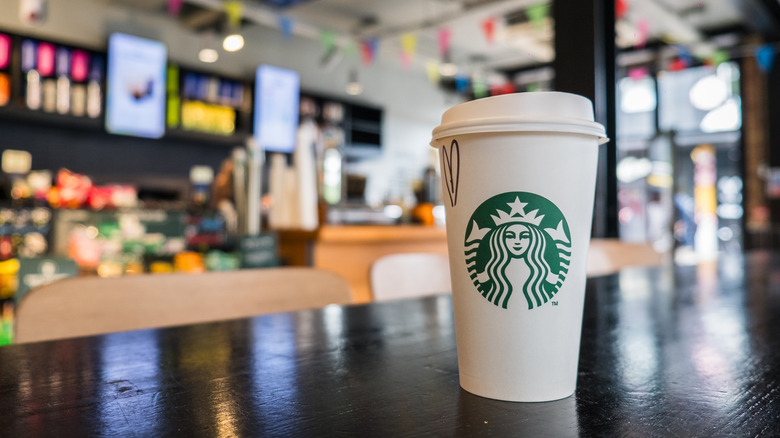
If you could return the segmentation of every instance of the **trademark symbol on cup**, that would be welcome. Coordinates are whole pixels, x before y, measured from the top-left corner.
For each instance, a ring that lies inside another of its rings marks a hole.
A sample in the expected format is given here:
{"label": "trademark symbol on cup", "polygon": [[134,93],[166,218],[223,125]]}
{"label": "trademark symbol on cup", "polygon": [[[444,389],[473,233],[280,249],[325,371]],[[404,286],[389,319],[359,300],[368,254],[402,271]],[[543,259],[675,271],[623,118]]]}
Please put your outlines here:
{"label": "trademark symbol on cup", "polygon": [[558,301],[551,301],[551,305],[554,306],[558,306]]}

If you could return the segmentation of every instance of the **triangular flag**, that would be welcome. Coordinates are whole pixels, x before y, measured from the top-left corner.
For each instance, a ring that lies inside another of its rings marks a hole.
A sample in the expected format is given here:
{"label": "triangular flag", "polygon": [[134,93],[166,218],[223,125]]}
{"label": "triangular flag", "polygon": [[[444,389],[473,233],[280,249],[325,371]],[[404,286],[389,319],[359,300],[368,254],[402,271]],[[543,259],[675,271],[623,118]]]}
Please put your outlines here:
{"label": "triangular flag", "polygon": [[729,53],[725,50],[715,50],[711,56],[710,60],[713,66],[717,66],[723,62],[727,62],[730,58]]}
{"label": "triangular flag", "polygon": [[169,15],[175,17],[179,15],[183,2],[183,0],[169,0],[168,3],[168,9]]}
{"label": "triangular flag", "polygon": [[414,33],[407,33],[401,36],[401,40],[403,51],[413,55],[416,52],[417,38]]}
{"label": "triangular flag", "polygon": [[279,16],[278,23],[279,27],[284,39],[288,40],[292,37],[293,33],[293,27],[294,23],[292,19],[286,16]]}
{"label": "triangular flag", "polygon": [[636,41],[635,48],[644,48],[647,42],[649,35],[649,21],[645,18],[641,18],[638,22],[637,26]]}
{"label": "triangular flag", "polygon": [[772,69],[774,58],[776,53],[773,45],[769,44],[764,45],[760,46],[756,49],[756,58],[758,65],[762,72],[767,73]]}
{"label": "triangular flag", "polygon": [[431,60],[426,63],[426,71],[429,81],[434,84],[438,84],[440,80],[439,63],[436,61]]}
{"label": "triangular flag", "polygon": [[378,47],[379,42],[377,38],[371,38],[361,42],[361,49],[362,57],[364,65],[369,66],[373,64]]}
{"label": "triangular flag", "polygon": [[413,33],[407,33],[401,36],[402,56],[402,61],[405,68],[409,68],[411,65],[416,53],[417,40],[417,36]]}
{"label": "triangular flag", "polygon": [[495,33],[496,17],[491,17],[482,21],[481,26],[487,42],[491,44],[494,42],[495,37]]}
{"label": "triangular flag", "polygon": [[373,61],[373,55],[369,41],[365,40],[366,41],[362,41],[360,46],[363,64],[367,66],[371,65]]}
{"label": "triangular flag", "polygon": [[549,4],[545,3],[540,3],[531,6],[526,9],[526,14],[528,17],[530,22],[538,29],[544,28],[546,20],[549,16]]}
{"label": "triangular flag", "polygon": [[449,52],[450,47],[451,33],[450,29],[446,28],[441,28],[443,29],[439,29],[437,34],[438,40],[439,54],[441,58],[445,58]]}
{"label": "triangular flag", "polygon": [[626,14],[628,9],[628,5],[626,0],[615,0],[615,18],[619,20],[623,18]]}
{"label": "triangular flag", "polygon": [[228,20],[228,24],[230,28],[240,28],[241,22],[243,15],[243,10],[244,6],[242,1],[234,0],[229,0],[224,3],[225,11]]}
{"label": "triangular flag", "polygon": [[320,32],[320,37],[324,52],[327,53],[331,52],[335,47],[335,34],[330,31],[325,30]]}

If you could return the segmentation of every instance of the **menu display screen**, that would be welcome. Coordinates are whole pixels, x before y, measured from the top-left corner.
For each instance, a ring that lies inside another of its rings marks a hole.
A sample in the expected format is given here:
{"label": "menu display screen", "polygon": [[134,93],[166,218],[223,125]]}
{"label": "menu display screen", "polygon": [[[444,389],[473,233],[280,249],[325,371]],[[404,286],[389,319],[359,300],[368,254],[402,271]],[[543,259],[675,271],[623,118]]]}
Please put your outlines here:
{"label": "menu display screen", "polygon": [[115,32],[109,39],[105,125],[108,132],[125,135],[152,138],[161,138],[165,133],[165,82],[167,51],[164,43]]}
{"label": "menu display screen", "polygon": [[263,65],[257,68],[255,88],[254,135],[259,146],[264,150],[289,153],[295,149],[299,110],[300,78],[297,72],[267,65]]}

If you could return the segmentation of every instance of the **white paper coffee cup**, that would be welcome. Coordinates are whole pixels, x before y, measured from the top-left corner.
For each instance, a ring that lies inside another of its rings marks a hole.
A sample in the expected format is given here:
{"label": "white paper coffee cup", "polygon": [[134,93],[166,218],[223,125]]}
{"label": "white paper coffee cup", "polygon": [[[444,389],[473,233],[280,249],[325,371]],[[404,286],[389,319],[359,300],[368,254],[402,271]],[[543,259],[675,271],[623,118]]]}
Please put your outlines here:
{"label": "white paper coffee cup", "polygon": [[442,168],[442,181],[452,282],[460,381],[465,390],[484,397],[510,401],[546,401],[564,398],[575,392],[586,275],[586,260],[591,228],[599,144],[607,141],[603,126],[594,122],[592,103],[584,97],[556,91],[512,94],[480,99],[455,106],[444,113],[441,125],[434,129],[431,145],[439,150]]}

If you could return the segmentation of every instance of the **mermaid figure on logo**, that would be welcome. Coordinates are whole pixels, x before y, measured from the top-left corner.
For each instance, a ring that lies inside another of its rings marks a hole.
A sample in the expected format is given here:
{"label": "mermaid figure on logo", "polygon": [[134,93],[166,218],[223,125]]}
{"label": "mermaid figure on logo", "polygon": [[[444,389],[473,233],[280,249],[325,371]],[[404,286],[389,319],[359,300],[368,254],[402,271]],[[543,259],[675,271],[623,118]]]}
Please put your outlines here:
{"label": "mermaid figure on logo", "polygon": [[[540,224],[545,215],[537,215],[537,209],[527,214],[522,208],[526,205],[517,201],[510,214],[502,210],[497,210],[497,215],[490,216],[497,227],[491,229],[481,228],[474,222],[470,241],[479,240],[479,245],[483,271],[479,272],[476,261],[468,264],[473,281],[482,295],[496,306],[507,308],[514,290],[521,289],[529,309],[538,307],[552,299],[558,290],[568,270],[568,264],[563,263],[570,250],[568,238],[564,244],[556,242],[555,233],[562,233],[562,229],[543,229]],[[476,258],[477,248],[472,244],[471,256],[467,250],[467,260]],[[554,265],[550,264],[550,253],[562,254],[563,260],[552,259]],[[556,251],[547,250],[551,244]]]}

